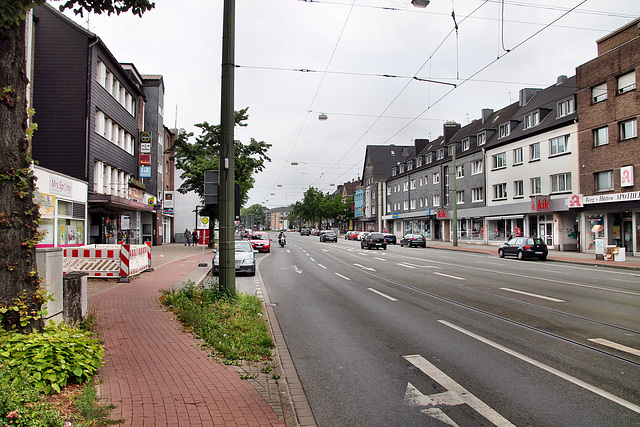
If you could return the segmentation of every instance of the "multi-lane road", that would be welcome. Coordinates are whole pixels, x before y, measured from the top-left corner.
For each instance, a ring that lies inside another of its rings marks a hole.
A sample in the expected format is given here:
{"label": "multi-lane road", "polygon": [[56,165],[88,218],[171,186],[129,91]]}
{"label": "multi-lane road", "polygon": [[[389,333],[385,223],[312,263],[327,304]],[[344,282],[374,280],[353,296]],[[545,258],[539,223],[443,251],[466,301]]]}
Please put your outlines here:
{"label": "multi-lane road", "polygon": [[538,426],[621,426],[640,425],[640,275],[636,272],[548,262],[508,260],[489,255],[440,250],[391,246],[386,250],[361,250],[359,242],[340,240],[336,243],[320,243],[318,237],[290,234],[286,248],[275,246],[268,255],[259,255],[259,270],[314,416],[319,426],[533,425]]}

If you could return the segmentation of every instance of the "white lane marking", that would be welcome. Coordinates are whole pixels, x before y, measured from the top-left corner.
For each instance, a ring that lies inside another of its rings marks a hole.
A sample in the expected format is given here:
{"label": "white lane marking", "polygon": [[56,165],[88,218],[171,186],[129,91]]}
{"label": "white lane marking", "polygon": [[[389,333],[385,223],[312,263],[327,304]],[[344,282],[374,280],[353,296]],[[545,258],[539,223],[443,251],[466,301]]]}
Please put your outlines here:
{"label": "white lane marking", "polygon": [[305,252],[305,253],[309,258],[310,256],[310,254]]}
{"label": "white lane marking", "polygon": [[326,249],[322,249],[323,252],[328,252],[328,250]]}
{"label": "white lane marking", "polygon": [[318,264],[318,266],[324,269],[327,269],[327,267],[321,264]]}
{"label": "white lane marking", "polygon": [[589,339],[589,341],[616,349],[625,352],[638,356],[640,356],[640,350],[630,347],[614,342],[601,338],[597,338],[595,339]]}
{"label": "white lane marking", "polygon": [[509,288],[499,288],[499,289],[510,292],[542,299],[547,300],[554,302],[566,302],[566,300],[558,299],[537,294],[527,292]]}
{"label": "white lane marking", "polygon": [[333,273],[336,275],[348,281],[352,280],[351,279],[338,273]]}
{"label": "white lane marking", "polygon": [[465,280],[467,279],[463,278],[455,276],[442,273],[436,272],[434,272],[434,274],[450,278],[460,280]]}
{"label": "white lane marking", "polygon": [[364,266],[360,264],[354,263],[353,265],[361,268],[366,270],[375,272],[376,270],[373,268]]}
{"label": "white lane marking", "polygon": [[513,426],[513,424],[448,376],[420,355],[409,355],[403,357],[408,361],[447,390],[446,392],[427,395],[422,394],[416,387],[409,383],[405,394],[405,401],[412,406],[429,407],[420,411],[423,413],[438,420],[452,426],[458,426],[455,422],[445,414],[441,408],[461,405],[466,404],[496,426]]}
{"label": "white lane marking", "polygon": [[396,263],[396,265],[408,268],[413,269],[417,268],[417,266],[414,266],[410,264],[404,263]]}
{"label": "white lane marking", "polygon": [[310,258],[311,261],[315,262],[315,259],[311,257]]}
{"label": "white lane marking", "polygon": [[379,295],[392,301],[396,301],[398,300],[394,298],[381,292],[377,290],[372,288],[369,288],[367,289]]}
{"label": "white lane marking", "polygon": [[382,261],[386,261],[386,259],[378,257],[373,257],[376,259]]}
{"label": "white lane marking", "polygon": [[286,251],[287,253],[291,253],[291,252],[288,248]]}
{"label": "white lane marking", "polygon": [[640,414],[640,406],[632,403],[601,389],[578,379],[529,357],[503,346],[481,336],[443,320],[439,320],[439,322],[475,339],[504,352],[521,360],[548,372],[600,396]]}

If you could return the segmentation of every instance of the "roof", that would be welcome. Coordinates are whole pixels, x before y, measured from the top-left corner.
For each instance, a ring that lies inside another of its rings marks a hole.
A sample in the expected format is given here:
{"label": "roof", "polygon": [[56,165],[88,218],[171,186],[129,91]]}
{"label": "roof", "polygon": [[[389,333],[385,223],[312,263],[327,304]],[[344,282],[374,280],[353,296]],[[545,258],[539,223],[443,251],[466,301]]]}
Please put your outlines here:
{"label": "roof", "polygon": [[363,180],[368,166],[372,166],[372,175],[375,181],[382,180],[386,180],[391,174],[391,168],[399,162],[403,162],[410,155],[415,151],[415,146],[377,145],[368,145],[366,148],[362,178]]}

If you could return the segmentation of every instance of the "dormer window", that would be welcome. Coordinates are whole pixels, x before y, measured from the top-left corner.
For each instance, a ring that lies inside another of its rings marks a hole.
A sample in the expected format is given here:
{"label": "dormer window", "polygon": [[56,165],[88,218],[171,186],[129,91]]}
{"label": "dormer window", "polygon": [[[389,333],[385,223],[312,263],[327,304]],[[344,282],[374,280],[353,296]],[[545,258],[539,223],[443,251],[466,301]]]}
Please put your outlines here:
{"label": "dormer window", "polygon": [[418,158],[417,156],[416,163],[416,167],[418,167],[422,166],[423,162],[423,158],[424,157],[420,156]]}
{"label": "dormer window", "polygon": [[444,158],[444,148],[441,148],[437,150],[436,155],[436,159],[439,160]]}
{"label": "dormer window", "polygon": [[537,111],[531,113],[524,116],[524,129],[526,129],[538,125],[540,120],[540,113]]}
{"label": "dormer window", "polygon": [[506,123],[499,126],[499,138],[502,138],[508,136],[510,133],[510,123]]}
{"label": "dormer window", "polygon": [[486,142],[486,133],[484,132],[477,134],[477,145],[480,146],[485,144]]}
{"label": "dormer window", "polygon": [[399,167],[399,173],[403,173],[404,171],[404,164],[400,164]]}
{"label": "dormer window", "polygon": [[409,161],[408,163],[407,161],[407,171],[412,170],[413,168],[413,161]]}
{"label": "dormer window", "polygon": [[392,170],[392,176],[396,176],[396,167],[393,167]]}
{"label": "dormer window", "polygon": [[573,97],[570,98],[562,101],[558,103],[557,108],[557,118],[560,118],[566,116],[575,112],[575,102]]}
{"label": "dormer window", "polygon": [[426,155],[426,163],[428,164],[432,163],[432,157],[433,157],[431,152]]}
{"label": "dormer window", "polygon": [[462,151],[466,151],[470,149],[470,143],[471,145],[470,138],[466,138],[462,140]]}

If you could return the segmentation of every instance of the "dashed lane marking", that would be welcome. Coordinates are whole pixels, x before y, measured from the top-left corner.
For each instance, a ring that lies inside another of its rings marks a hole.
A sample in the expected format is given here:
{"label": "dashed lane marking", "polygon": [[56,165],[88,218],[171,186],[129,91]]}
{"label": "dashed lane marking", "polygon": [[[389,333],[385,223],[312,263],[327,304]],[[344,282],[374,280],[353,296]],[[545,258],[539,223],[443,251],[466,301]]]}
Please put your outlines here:
{"label": "dashed lane marking", "polygon": [[369,288],[367,289],[391,301],[396,301],[398,300],[394,298],[377,290],[372,288]]}
{"label": "dashed lane marking", "polygon": [[602,345],[609,347],[625,352],[638,356],[640,356],[640,350],[630,347],[614,342],[601,338],[597,338],[593,339],[589,339],[589,341]]}
{"label": "dashed lane marking", "polygon": [[527,292],[509,288],[498,288],[505,291],[506,291],[515,293],[527,296],[538,298],[554,302],[566,302],[566,300],[559,299],[537,294]]}
{"label": "dashed lane marking", "polygon": [[336,275],[348,281],[352,280],[351,279],[338,273],[333,273]]}

